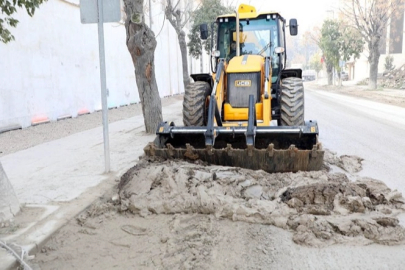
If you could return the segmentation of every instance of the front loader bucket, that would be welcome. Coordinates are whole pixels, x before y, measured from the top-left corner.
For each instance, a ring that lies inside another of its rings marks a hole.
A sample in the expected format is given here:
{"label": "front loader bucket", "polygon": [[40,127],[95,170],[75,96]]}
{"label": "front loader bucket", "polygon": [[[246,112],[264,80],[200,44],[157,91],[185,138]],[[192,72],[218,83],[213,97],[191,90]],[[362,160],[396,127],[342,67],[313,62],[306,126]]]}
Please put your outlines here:
{"label": "front loader bucket", "polygon": [[[322,169],[324,152],[318,140],[318,127],[315,121],[306,122],[304,126],[281,127],[277,126],[257,126],[256,116],[253,95],[249,99],[249,117],[247,126],[223,127],[217,108],[215,98],[211,98],[209,108],[207,126],[195,127],[177,127],[172,123],[163,122],[158,128],[156,140],[145,147],[144,151],[147,156],[156,156],[168,159],[176,159],[201,160],[211,164],[246,168],[256,170],[263,170],[269,172],[292,172],[318,170]],[[213,126],[215,117],[217,126]]]}
{"label": "front loader bucket", "polygon": [[148,144],[144,149],[146,156],[156,156],[168,159],[202,160],[210,164],[246,168],[256,170],[263,170],[269,172],[290,172],[320,170],[322,168],[324,152],[322,149],[321,144],[317,142],[317,137],[318,131],[316,122],[310,122],[306,126],[294,127],[257,127],[256,131],[255,146],[248,146],[246,143],[246,127],[224,128],[226,127],[215,127],[213,132],[217,134],[213,147],[204,145],[205,137],[206,127],[179,127],[171,126],[165,123],[161,127],[154,142]]}

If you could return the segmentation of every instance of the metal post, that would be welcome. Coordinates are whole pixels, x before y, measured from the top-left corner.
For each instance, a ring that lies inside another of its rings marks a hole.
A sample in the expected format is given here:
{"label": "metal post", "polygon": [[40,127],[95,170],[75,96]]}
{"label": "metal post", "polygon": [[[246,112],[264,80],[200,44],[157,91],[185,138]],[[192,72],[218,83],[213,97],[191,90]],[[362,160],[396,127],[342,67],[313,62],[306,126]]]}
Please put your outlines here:
{"label": "metal post", "polygon": [[103,17],[103,7],[102,0],[98,0],[98,29],[99,47],[100,69],[101,92],[102,106],[103,135],[104,141],[104,146],[105,168],[106,173],[110,172],[110,162],[109,143],[108,120],[107,96],[106,85],[106,79],[105,56],[104,40]]}
{"label": "metal post", "polygon": [[204,59],[204,53],[203,53],[205,49],[203,45],[201,45],[201,56],[200,61],[201,59],[200,64],[200,73],[203,73]]}
{"label": "metal post", "polygon": [[239,35],[240,31],[239,26],[239,15],[238,10],[234,11],[236,12],[236,36],[237,34],[236,39],[236,56],[240,56],[240,44]]}

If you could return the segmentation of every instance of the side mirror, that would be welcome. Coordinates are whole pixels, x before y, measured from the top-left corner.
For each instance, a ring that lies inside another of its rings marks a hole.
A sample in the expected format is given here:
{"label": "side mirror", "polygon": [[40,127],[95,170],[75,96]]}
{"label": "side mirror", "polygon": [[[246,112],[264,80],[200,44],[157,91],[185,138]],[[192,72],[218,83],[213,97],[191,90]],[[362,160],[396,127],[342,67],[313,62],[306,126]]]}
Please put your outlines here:
{"label": "side mirror", "polygon": [[200,27],[200,37],[202,40],[206,40],[208,37],[208,28],[207,24],[201,24]]}
{"label": "side mirror", "polygon": [[298,27],[297,20],[295,19],[290,19],[289,24],[290,35],[292,36],[296,36],[298,33]]}

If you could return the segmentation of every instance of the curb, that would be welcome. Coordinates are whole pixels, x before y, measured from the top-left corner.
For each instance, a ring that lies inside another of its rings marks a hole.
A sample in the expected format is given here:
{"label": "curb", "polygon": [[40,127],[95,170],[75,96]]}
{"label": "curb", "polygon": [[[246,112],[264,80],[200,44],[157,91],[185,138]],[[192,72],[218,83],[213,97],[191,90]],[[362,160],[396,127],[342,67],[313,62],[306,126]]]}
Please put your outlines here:
{"label": "curb", "polygon": [[22,126],[18,124],[11,124],[13,125],[3,126],[5,127],[0,127],[0,134],[3,133],[10,131],[21,129],[22,129]]}
{"label": "curb", "polygon": [[68,119],[72,118],[72,116],[70,115],[61,115],[63,116],[59,116],[57,119],[57,121]]}

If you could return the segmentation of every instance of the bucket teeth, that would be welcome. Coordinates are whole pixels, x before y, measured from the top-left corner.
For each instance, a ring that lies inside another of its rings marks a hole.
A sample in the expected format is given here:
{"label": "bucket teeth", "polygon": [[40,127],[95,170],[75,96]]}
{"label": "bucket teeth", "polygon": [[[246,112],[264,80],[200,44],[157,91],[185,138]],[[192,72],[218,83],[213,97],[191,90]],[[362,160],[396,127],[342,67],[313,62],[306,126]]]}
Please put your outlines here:
{"label": "bucket teeth", "polygon": [[144,148],[144,152],[149,156],[155,156],[155,144],[153,142],[149,142],[147,146]]}
{"label": "bucket teeth", "polygon": [[311,157],[317,157],[317,150],[318,146],[316,145],[314,145],[311,153]]}
{"label": "bucket teeth", "polygon": [[169,143],[166,145],[168,150],[167,149],[168,154],[172,157],[174,156],[174,152],[175,148]]}
{"label": "bucket teeth", "polygon": [[231,144],[227,144],[227,146],[225,150],[227,152],[228,156],[232,156],[233,149]]}
{"label": "bucket teeth", "polygon": [[298,150],[295,146],[296,145],[290,145],[289,150],[288,148],[290,155],[290,157],[295,157],[296,153]]}
{"label": "bucket teeth", "polygon": [[253,152],[254,146],[252,145],[248,145],[247,148],[247,152],[249,157],[252,157],[253,156]]}
{"label": "bucket teeth", "polygon": [[230,143],[226,147],[219,149],[209,148],[196,148],[187,143],[184,147],[174,147],[167,144],[163,148],[151,145],[144,148],[146,156],[157,156],[169,159],[201,160],[209,164],[227,166],[239,167],[256,170],[263,170],[269,172],[291,172],[317,170],[322,169],[323,161],[324,151],[317,149],[317,145],[310,150],[300,150],[294,145],[290,145],[289,149],[276,149],[273,144],[269,144],[266,148],[260,149],[250,146],[244,149],[234,148]]}
{"label": "bucket teeth", "polygon": [[186,144],[186,151],[184,155],[187,158],[192,160],[196,160],[199,159],[199,155],[195,153],[195,149],[190,144]]}
{"label": "bucket teeth", "polygon": [[269,157],[273,157],[274,153],[274,144],[269,144],[267,148],[268,155]]}
{"label": "bucket teeth", "polygon": [[214,154],[213,148],[212,145],[206,145],[206,148],[205,149],[208,155],[210,156]]}

